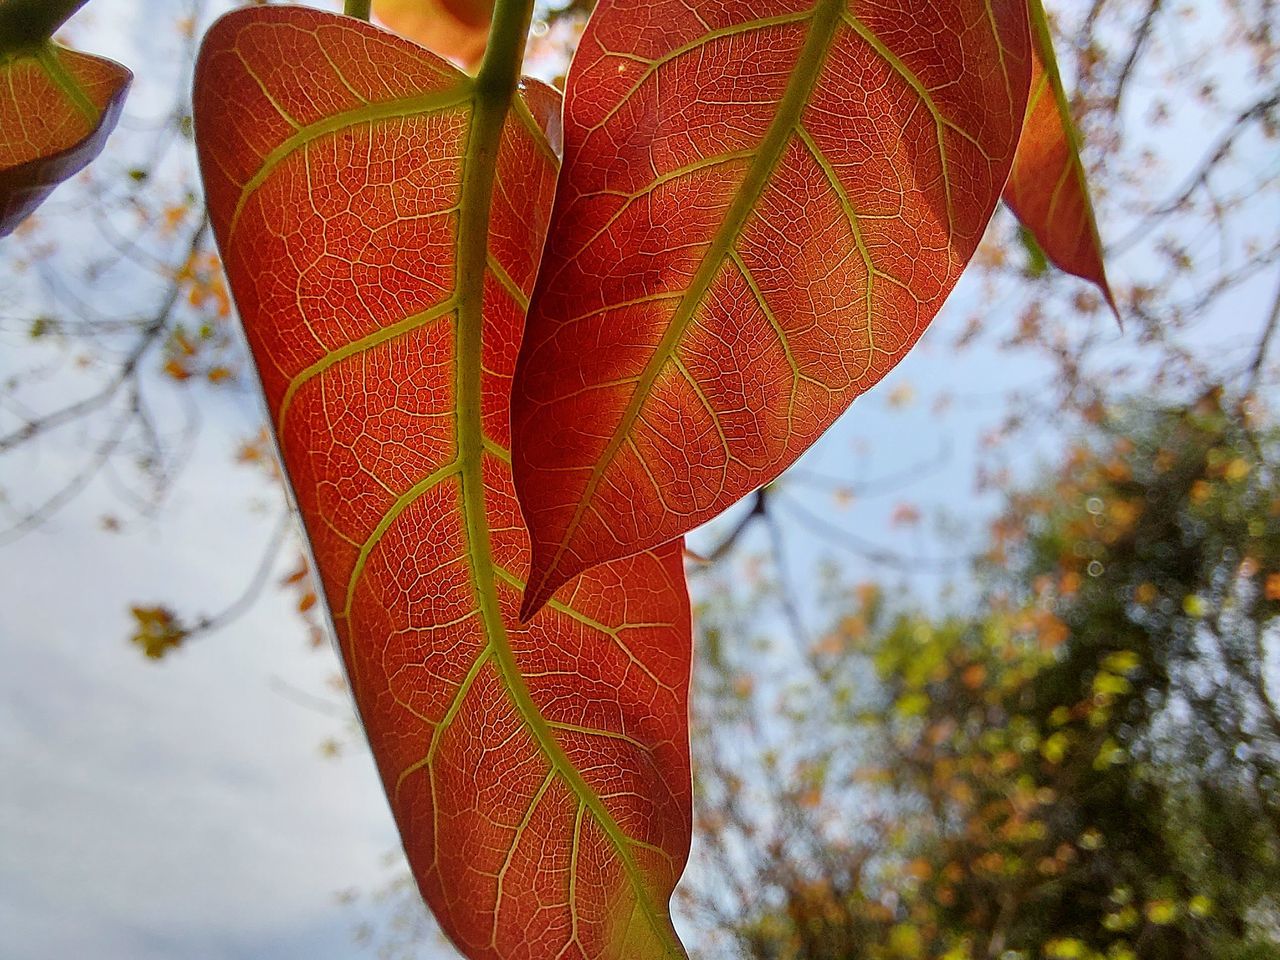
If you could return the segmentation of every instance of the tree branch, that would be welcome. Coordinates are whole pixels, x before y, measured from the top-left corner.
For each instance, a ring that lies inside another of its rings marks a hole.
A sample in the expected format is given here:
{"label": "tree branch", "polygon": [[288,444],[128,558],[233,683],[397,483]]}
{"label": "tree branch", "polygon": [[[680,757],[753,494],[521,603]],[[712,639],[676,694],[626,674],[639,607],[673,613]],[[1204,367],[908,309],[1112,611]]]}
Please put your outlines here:
{"label": "tree branch", "polygon": [[[167,323],[181,296],[184,281],[175,275],[161,304],[143,328],[137,341],[114,376],[97,392],[81,400],[29,421],[21,427],[0,438],[0,455],[41,434],[71,422],[109,404],[123,387],[134,377],[144,356],[166,328]],[[210,224],[206,213],[191,236],[186,259],[190,259],[201,247]]]}
{"label": "tree branch", "polygon": [[1140,56],[1150,37],[1155,20],[1163,5],[1163,0],[1150,0],[1149,6],[1137,29],[1135,38],[1127,57],[1119,72],[1111,97],[1112,111],[1118,111],[1125,90]]}
{"label": "tree branch", "polygon": [[1270,344],[1280,323],[1280,287],[1278,287],[1261,337],[1256,349],[1254,357],[1248,368],[1247,377],[1244,389],[1244,397],[1250,397],[1255,395],[1265,364]]}
{"label": "tree branch", "polygon": [[732,551],[756,518],[765,516],[767,512],[767,499],[769,495],[770,486],[759,488],[752,496],[752,506],[746,515],[742,517],[735,526],[718,545],[702,558],[709,564],[713,564],[721,560]]}

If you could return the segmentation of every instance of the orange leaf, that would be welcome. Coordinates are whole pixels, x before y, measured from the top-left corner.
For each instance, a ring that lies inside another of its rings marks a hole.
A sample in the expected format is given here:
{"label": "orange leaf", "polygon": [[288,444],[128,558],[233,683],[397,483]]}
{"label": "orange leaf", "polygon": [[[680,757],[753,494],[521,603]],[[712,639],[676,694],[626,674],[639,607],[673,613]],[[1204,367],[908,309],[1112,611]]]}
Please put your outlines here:
{"label": "orange leaf", "polygon": [[110,60],[79,53],[48,41],[17,53],[0,52],[0,238],[8,235],[62,182],[80,171],[98,155],[119,118],[132,76],[126,68]]}
{"label": "orange leaf", "polygon": [[922,516],[918,507],[909,503],[900,503],[893,509],[890,520],[891,524],[895,526],[914,526],[919,524]]}
{"label": "orange leaf", "polygon": [[173,380],[181,382],[190,379],[192,375],[190,370],[177,359],[169,359],[163,366],[164,372]]}
{"label": "orange leaf", "polygon": [[417,882],[448,936],[471,958],[590,956],[607,960],[683,957],[669,918],[669,898],[687,857],[692,816],[687,717],[690,617],[679,542],[592,571],[564,588],[538,617],[522,627],[516,616],[530,558],[509,468],[509,396],[516,352],[555,189],[557,162],[541,127],[559,108],[553,90],[528,80],[511,110],[439,57],[360,21],[301,7],[264,7],[236,10],[212,27],[196,65],[196,135],[211,217],[340,641],[350,682]]}
{"label": "orange leaf", "polygon": [[495,0],[373,0],[372,9],[375,17],[395,32],[426,47],[434,52],[468,66],[478,63],[484,53]]}
{"label": "orange leaf", "polygon": [[726,0],[719,2],[601,0],[586,30],[566,81],[564,172],[518,368],[513,410],[516,489],[534,542],[534,567],[523,610],[532,613],[575,572],[678,537],[782,472],[860,395],[904,357],[941,306],[977,245],[1005,184],[1024,117],[1029,77],[1028,36],[1024,4],[981,0],[904,3],[899,0]]}
{"label": "orange leaf", "polygon": [[305,559],[300,558],[297,566],[288,574],[279,581],[282,587],[298,584],[308,577],[309,573],[309,568]]}
{"label": "orange leaf", "polygon": [[1030,231],[1048,259],[1061,269],[1097,285],[1116,316],[1120,315],[1105,275],[1102,248],[1079,150],[1079,139],[1059,73],[1047,20],[1040,0],[1029,0],[1033,47],[1032,81],[1026,120],[1004,198],[1021,223]]}

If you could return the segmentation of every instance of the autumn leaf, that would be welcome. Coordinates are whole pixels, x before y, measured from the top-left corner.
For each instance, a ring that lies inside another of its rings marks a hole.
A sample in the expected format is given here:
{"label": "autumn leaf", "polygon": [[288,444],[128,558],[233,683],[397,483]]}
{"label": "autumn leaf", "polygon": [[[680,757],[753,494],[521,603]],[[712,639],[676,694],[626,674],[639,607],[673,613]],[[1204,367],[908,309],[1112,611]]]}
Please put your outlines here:
{"label": "autumn leaf", "polygon": [[568,585],[528,624],[516,619],[530,555],[509,472],[509,397],[517,346],[551,208],[558,162],[543,128],[559,111],[554,91],[528,80],[512,101],[517,77],[481,72],[481,84],[419,47],[357,20],[302,8],[268,7],[234,11],[211,28],[197,63],[195,106],[197,140],[211,217],[337,631],[350,682],[418,884],[447,934],[469,958],[584,956],[634,960],[684,957],[669,918],[669,898],[687,857],[692,819],[687,714],[691,630],[679,541],[596,569]]}
{"label": "autumn leaf", "polygon": [[373,0],[372,11],[378,20],[397,33],[422,45],[432,51],[467,66],[474,66],[484,53],[495,0]]}
{"label": "autumn leaf", "polygon": [[1049,26],[1041,0],[1028,0],[1032,35],[1032,78],[1026,120],[1004,196],[1005,200],[1048,260],[1063,270],[1097,285],[1115,315],[1120,316],[1106,278],[1101,244],[1084,169],[1080,157],[1080,142],[1054,54]]}
{"label": "autumn leaf", "polygon": [[159,660],[182,645],[190,633],[190,629],[184,625],[173,611],[163,606],[151,607],[133,606],[131,611],[136,627],[131,639],[149,659]]}
{"label": "autumn leaf", "polygon": [[958,0],[932,3],[760,0],[626,2],[602,0],[587,27],[566,80],[564,172],[517,370],[513,415],[515,484],[534,545],[534,564],[523,612],[535,612],[560,584],[592,565],[666,542],[714,516],[741,496],[777,477],[861,394],[881,379],[909,350],[939,309],[977,245],[1006,181],[1023,121],[1030,70],[1025,6],[1019,3]]}
{"label": "autumn leaf", "polygon": [[1280,573],[1272,573],[1267,575],[1264,582],[1264,590],[1266,599],[1270,601],[1275,601],[1280,600]]}
{"label": "autumn leaf", "polygon": [[8,235],[49,196],[55,187],[87,166],[102,150],[120,115],[132,76],[126,68],[112,61],[74,51],[48,40],[14,49],[6,46],[0,34],[0,238]]}
{"label": "autumn leaf", "polygon": [[890,519],[892,525],[901,527],[908,526],[917,526],[922,518],[920,509],[913,504],[904,502],[897,505],[892,512]]}

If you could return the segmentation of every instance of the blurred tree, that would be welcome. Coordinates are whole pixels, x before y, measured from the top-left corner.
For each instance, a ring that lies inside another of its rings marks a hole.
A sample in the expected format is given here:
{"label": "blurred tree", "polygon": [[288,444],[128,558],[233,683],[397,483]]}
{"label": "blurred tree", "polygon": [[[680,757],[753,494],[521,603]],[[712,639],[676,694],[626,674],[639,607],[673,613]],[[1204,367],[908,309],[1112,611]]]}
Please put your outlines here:
{"label": "blurred tree", "polygon": [[[700,814],[709,869],[688,896],[692,912],[719,929],[728,955],[771,960],[958,958],[1235,958],[1280,956],[1280,721],[1264,641],[1280,619],[1280,480],[1274,467],[1280,432],[1258,433],[1235,418],[1214,391],[1186,408],[1123,407],[1103,414],[1055,472],[1010,498],[973,573],[982,592],[965,614],[932,615],[872,584],[849,591],[835,626],[806,652],[812,680],[769,697],[747,652],[723,641],[734,613],[713,602],[705,612],[699,748]],[[747,730],[761,760],[753,770],[726,758],[726,743]]]}

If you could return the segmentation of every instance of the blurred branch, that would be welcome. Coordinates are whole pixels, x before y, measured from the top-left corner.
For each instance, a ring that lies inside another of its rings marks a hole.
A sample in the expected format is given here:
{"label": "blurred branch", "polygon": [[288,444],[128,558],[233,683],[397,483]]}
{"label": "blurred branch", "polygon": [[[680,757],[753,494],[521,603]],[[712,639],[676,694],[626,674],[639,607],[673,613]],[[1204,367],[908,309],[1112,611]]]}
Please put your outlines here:
{"label": "blurred branch", "polygon": [[85,465],[64,482],[55,493],[34,508],[24,513],[10,526],[0,531],[0,545],[8,544],[20,538],[44,522],[77,496],[103,467],[121,444],[133,417],[137,415],[140,404],[139,394],[135,385],[129,390],[128,414],[117,419],[107,437],[96,447]]}
{"label": "blurred branch", "polygon": [[1197,190],[1206,185],[1214,170],[1227,158],[1236,142],[1255,122],[1263,119],[1280,105],[1280,89],[1273,89],[1236,115],[1173,197],[1156,206],[1125,236],[1107,249],[1110,254],[1128,249],[1138,242],[1149,237],[1156,221],[1183,208]]}
{"label": "blurred branch", "polygon": [[1250,397],[1254,396],[1264,369],[1270,344],[1280,323],[1280,287],[1279,285],[1260,339],[1256,348],[1254,357],[1248,368],[1247,377],[1244,389],[1244,397]]}
{"label": "blurred branch", "polygon": [[1111,109],[1118,112],[1124,92],[1142,53],[1150,38],[1156,18],[1163,5],[1163,0],[1150,0],[1148,7],[1134,34],[1134,39],[1127,56],[1119,71],[1111,96]]}
{"label": "blurred branch", "polygon": [[351,720],[354,715],[350,706],[321,697],[299,688],[277,675],[272,675],[269,679],[271,689],[285,698],[298,705],[319,714],[337,719]]}
{"label": "blurred branch", "polygon": [[204,617],[194,623],[187,633],[188,638],[223,628],[249,611],[260,596],[270,578],[293,523],[292,510],[287,506],[280,513],[276,526],[263,551],[257,567],[242,593],[221,611],[213,615]]}
{"label": "blurred branch", "polygon": [[779,582],[779,600],[784,613],[804,655],[808,657],[811,650],[811,642],[797,602],[798,595],[791,582],[789,566],[786,559],[785,542],[783,531],[775,516],[766,510],[763,514],[763,519],[769,535]]}
{"label": "blurred branch", "polygon": [[916,557],[899,553],[864,539],[841,527],[837,527],[803,507],[790,497],[779,497],[793,518],[812,533],[841,549],[874,563],[908,572],[927,572],[945,573],[954,572],[962,565],[971,561],[971,557],[941,558]]}
{"label": "blurred branch", "polygon": [[787,471],[783,479],[794,479],[800,482],[827,487],[846,492],[855,497],[870,497],[899,491],[904,487],[937,474],[946,467],[952,456],[951,445],[945,440],[940,444],[936,454],[899,471],[867,481],[854,481],[797,467]]}
{"label": "blurred branch", "polygon": [[[133,379],[143,358],[164,331],[181,295],[185,280],[178,272],[174,272],[160,306],[142,328],[136,342],[123,361],[116,373],[100,390],[81,400],[31,420],[18,429],[0,437],[0,455],[39,435],[76,420],[109,404],[124,386]],[[187,259],[196,254],[205,240],[209,225],[208,215],[204,214],[192,234],[187,249]]]}
{"label": "blurred branch", "polygon": [[[175,269],[158,308],[141,327],[133,344],[115,372],[101,388],[89,396],[43,415],[28,419],[22,426],[0,437],[0,456],[38,437],[107,408],[123,393],[126,401],[104,440],[95,446],[87,462],[44,501],[24,513],[9,527],[0,531],[0,545],[16,540],[49,518],[79,494],[119,449],[131,427],[140,425],[144,431],[156,435],[149,413],[145,408],[139,378],[141,362],[168,328],[187,281],[181,269]],[[184,265],[198,252],[207,237],[209,222],[205,213],[191,234],[185,248]]]}
{"label": "blurred branch", "polygon": [[757,490],[752,496],[751,506],[749,510],[719,544],[703,557],[708,565],[718,562],[731,552],[755,520],[766,515],[770,487],[766,486]]}

